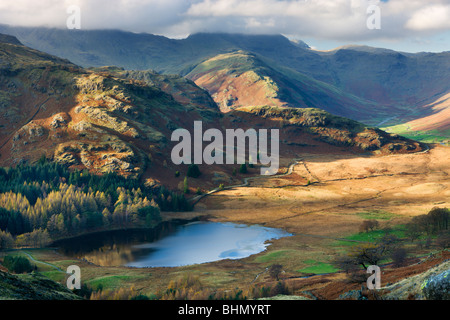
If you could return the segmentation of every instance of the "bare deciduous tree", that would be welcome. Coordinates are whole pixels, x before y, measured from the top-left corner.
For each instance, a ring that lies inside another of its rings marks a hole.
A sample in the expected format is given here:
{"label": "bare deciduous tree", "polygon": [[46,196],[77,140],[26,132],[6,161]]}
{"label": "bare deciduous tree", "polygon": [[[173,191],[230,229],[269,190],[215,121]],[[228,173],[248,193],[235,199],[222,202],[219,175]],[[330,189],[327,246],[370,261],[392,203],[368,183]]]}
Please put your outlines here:
{"label": "bare deciduous tree", "polygon": [[406,260],[407,256],[407,250],[404,248],[400,248],[397,248],[392,252],[391,257],[393,261],[393,265],[396,267],[400,267],[403,266]]}
{"label": "bare deciduous tree", "polygon": [[281,274],[282,270],[282,265],[278,264],[274,264],[276,265],[272,265],[269,269],[269,272],[270,276],[278,281],[279,279],[279,275]]}
{"label": "bare deciduous tree", "polygon": [[379,222],[376,220],[364,220],[361,225],[360,227],[360,231],[363,232],[367,232],[372,231],[377,228],[379,227]]}

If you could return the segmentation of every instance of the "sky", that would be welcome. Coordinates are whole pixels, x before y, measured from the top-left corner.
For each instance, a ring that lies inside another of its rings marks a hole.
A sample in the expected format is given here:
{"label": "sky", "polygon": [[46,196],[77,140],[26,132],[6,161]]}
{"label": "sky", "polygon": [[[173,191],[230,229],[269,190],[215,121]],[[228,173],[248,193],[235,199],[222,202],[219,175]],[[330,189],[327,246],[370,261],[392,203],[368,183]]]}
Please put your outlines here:
{"label": "sky", "polygon": [[433,52],[450,51],[450,0],[38,0],[0,0],[0,24],[7,24],[17,26],[39,26],[67,28],[67,21],[72,12],[68,13],[67,9],[74,5],[80,8],[80,29],[117,29],[134,32],[142,32],[162,35],[172,38],[183,38],[195,32],[222,32],[256,34],[282,34],[291,39],[303,40],[315,50],[329,50],[343,45],[354,44],[368,45],[408,52]]}

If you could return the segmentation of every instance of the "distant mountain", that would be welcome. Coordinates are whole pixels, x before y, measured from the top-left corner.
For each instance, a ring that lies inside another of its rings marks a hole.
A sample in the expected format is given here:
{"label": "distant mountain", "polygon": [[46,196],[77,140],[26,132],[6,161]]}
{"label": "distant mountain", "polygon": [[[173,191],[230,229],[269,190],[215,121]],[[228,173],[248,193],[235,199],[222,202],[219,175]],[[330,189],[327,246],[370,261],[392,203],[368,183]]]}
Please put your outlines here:
{"label": "distant mountain", "polygon": [[350,118],[369,119],[373,109],[379,107],[374,102],[368,101],[347,93],[331,85],[314,79],[292,69],[279,65],[274,61],[242,51],[218,55],[199,64],[186,76],[195,81],[197,85],[206,89],[224,112],[241,107],[254,106],[271,106],[301,108],[319,108],[339,116]]}
{"label": "distant mountain", "polygon": [[273,56],[280,50],[296,51],[308,48],[306,44],[300,42],[294,43],[280,35],[269,36],[230,34],[194,34],[185,39],[178,40],[150,34],[140,34],[114,30],[95,30],[91,31],[41,28],[11,27],[0,24],[0,33],[14,35],[26,45],[32,48],[67,58],[78,65],[85,67],[119,66],[129,70],[144,70],[153,69],[160,73],[185,75],[193,67],[207,57],[212,57],[218,54],[240,50],[259,53],[264,55]]}
{"label": "distant mountain", "polygon": [[[12,166],[23,163],[33,163],[43,156],[71,168],[85,169],[98,174],[113,172],[129,177],[143,179],[145,183],[157,186],[163,184],[176,190],[187,172],[187,165],[177,166],[170,161],[172,148],[171,135],[176,128],[183,128],[193,132],[193,121],[202,120],[204,128],[216,128],[221,130],[237,128],[280,128],[280,156],[291,159],[295,152],[377,153],[383,154],[416,152],[423,149],[419,143],[369,127],[355,121],[336,116],[319,109],[306,108],[302,109],[274,106],[241,107],[223,114],[208,93],[192,81],[179,76],[160,75],[152,71],[128,71],[115,67],[84,69],[68,61],[21,45],[10,39],[0,44],[0,166]],[[217,187],[219,183],[232,183],[234,179],[233,166],[216,165],[201,166],[202,178],[190,183],[195,187],[208,188]],[[178,176],[174,175],[176,171],[185,172]],[[228,177],[221,182],[218,177]]]}
{"label": "distant mountain", "polygon": [[[326,110],[334,110],[333,105],[339,105],[348,100],[334,101],[334,97],[353,96],[362,102],[362,111],[345,115],[372,125],[384,124],[390,119],[390,125],[402,124],[413,115],[418,119],[433,116],[436,111],[425,107],[444,96],[450,92],[450,52],[434,53],[419,53],[415,54],[398,52],[392,50],[350,45],[327,51],[314,51],[301,41],[294,42],[281,35],[256,35],[200,33],[192,35],[185,39],[174,39],[148,34],[141,34],[112,30],[72,30],[14,27],[0,25],[0,32],[17,36],[22,43],[36,49],[66,58],[78,65],[85,67],[99,67],[107,65],[114,65],[129,70],[145,70],[152,69],[160,73],[188,75],[193,79],[193,70],[216,56],[241,51],[252,54],[276,71],[282,68],[290,72],[283,72],[283,80],[278,83],[281,92],[290,93],[293,98],[288,105],[298,107],[305,106],[301,99],[293,101],[294,97],[303,96],[308,93],[304,90],[294,94],[298,90],[295,77],[300,74],[339,91],[333,98],[328,94],[315,96],[316,102],[309,107],[320,106]],[[373,106],[369,112],[363,111],[368,104]],[[349,109],[353,109],[353,103],[349,103]],[[224,100],[216,101],[219,105]]]}

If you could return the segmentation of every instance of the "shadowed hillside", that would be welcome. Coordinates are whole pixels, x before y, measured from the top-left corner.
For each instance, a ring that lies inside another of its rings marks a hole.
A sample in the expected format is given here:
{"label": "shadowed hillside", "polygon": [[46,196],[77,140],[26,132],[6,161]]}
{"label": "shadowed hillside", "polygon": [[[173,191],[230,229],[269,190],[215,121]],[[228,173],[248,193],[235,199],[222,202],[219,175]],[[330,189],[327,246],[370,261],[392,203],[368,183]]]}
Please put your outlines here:
{"label": "shadowed hillside", "polygon": [[82,300],[82,297],[76,295],[65,287],[39,274],[34,272],[30,274],[14,275],[0,270],[0,300]]}

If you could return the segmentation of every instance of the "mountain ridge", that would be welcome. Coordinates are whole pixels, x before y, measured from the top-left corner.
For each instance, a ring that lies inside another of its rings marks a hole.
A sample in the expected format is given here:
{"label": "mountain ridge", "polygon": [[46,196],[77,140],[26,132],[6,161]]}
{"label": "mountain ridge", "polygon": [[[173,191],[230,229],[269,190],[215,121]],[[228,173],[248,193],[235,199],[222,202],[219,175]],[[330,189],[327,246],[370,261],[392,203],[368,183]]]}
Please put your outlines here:
{"label": "mountain ridge", "polygon": [[404,53],[387,49],[348,45],[325,52],[312,50],[304,43],[297,44],[281,35],[254,35],[211,33],[194,34],[184,39],[170,39],[165,37],[142,33],[137,34],[123,31],[109,30],[71,30],[40,28],[15,27],[0,25],[0,32],[16,35],[22,43],[35,48],[70,60],[83,67],[113,65],[130,70],[145,70],[152,69],[164,74],[178,74],[185,76],[202,63],[219,55],[241,50],[250,52],[271,61],[276,61],[276,66],[284,67],[336,88],[343,92],[357,97],[363,101],[370,101],[374,103],[374,112],[369,117],[355,113],[353,119],[363,121],[369,125],[376,125],[390,118],[396,119],[393,126],[407,122],[411,114],[415,114],[417,119],[433,116],[434,110],[423,107],[450,93],[450,52],[432,53]]}
{"label": "mountain ridge", "polygon": [[[112,172],[132,178],[141,179],[150,185],[164,185],[177,190],[181,178],[175,176],[175,171],[185,171],[187,166],[177,166],[169,161],[173,143],[169,140],[174,129],[183,128],[192,132],[194,121],[202,120],[204,128],[236,129],[263,128],[280,128],[280,158],[291,158],[292,152],[332,152],[348,154],[358,153],[383,154],[416,152],[422,150],[422,146],[416,142],[367,127],[357,122],[335,116],[319,109],[298,109],[286,107],[265,106],[234,110],[224,115],[208,94],[193,82],[182,77],[162,75],[150,71],[146,72],[127,71],[116,67],[101,68],[89,70],[78,67],[65,60],[19,45],[0,43],[0,59],[9,59],[9,65],[0,69],[0,127],[0,166],[13,166],[24,163],[33,163],[43,156],[73,169],[88,170],[97,174]],[[192,187],[212,188],[218,186],[217,175],[227,177],[223,182],[228,183],[240,181],[232,174],[234,167],[217,165],[201,166],[202,180],[192,181]]]}
{"label": "mountain ridge", "polygon": [[308,108],[320,108],[337,115],[349,118],[360,112],[366,112],[364,107],[373,108],[377,105],[341,91],[333,86],[316,80],[298,72],[276,64],[264,58],[248,52],[239,51],[226,54],[222,54],[201,63],[189,73],[186,77],[195,81],[198,86],[206,88],[220,106],[222,111],[227,111],[231,109],[248,106],[257,106],[272,105],[281,107]]}

